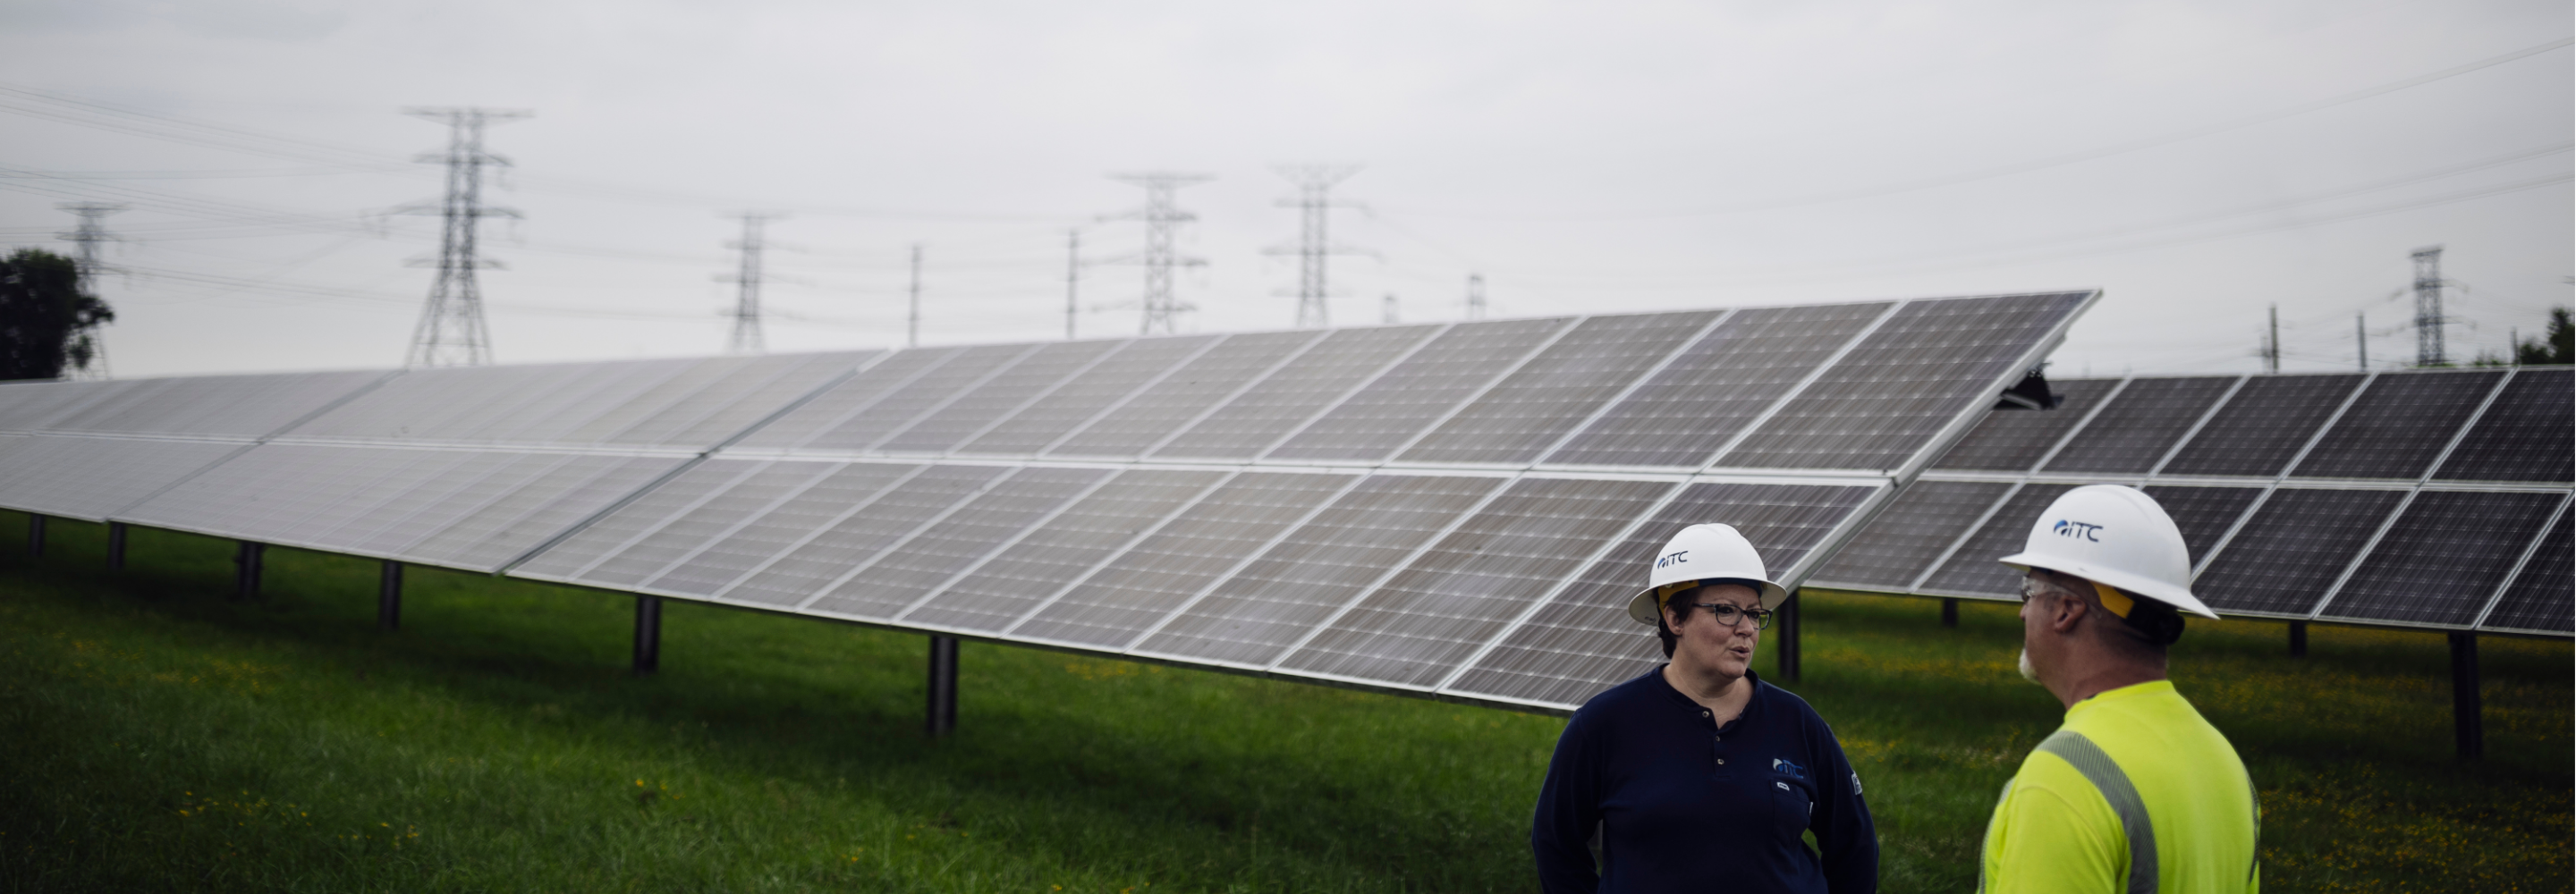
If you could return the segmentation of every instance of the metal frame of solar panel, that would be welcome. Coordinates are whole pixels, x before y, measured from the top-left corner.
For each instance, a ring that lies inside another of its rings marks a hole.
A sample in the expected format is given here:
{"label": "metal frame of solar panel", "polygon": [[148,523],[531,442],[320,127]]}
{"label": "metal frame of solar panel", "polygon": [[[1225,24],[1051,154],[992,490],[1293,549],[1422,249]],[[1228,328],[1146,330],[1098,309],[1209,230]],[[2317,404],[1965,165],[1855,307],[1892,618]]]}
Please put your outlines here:
{"label": "metal frame of solar panel", "polygon": [[[1616,610],[1656,542],[1683,523],[1723,520],[1745,530],[1793,586],[2044,356],[2099,293],[2069,292],[1287,332],[917,349],[882,353],[427,370],[385,375],[234,446],[232,455],[104,518],[215,535],[958,637],[1122,656],[1525,709],[1563,711],[1654,663],[1653,640]],[[21,403],[0,387],[0,433],[21,427]],[[0,477],[0,506],[22,506]]]}
{"label": "metal frame of solar panel", "polygon": [[1995,410],[1916,480],[1811,581],[1815,587],[1947,598],[2017,600],[2017,576],[1993,560],[2018,549],[2029,526],[2056,495],[2085,483],[2141,486],[2164,505],[2184,534],[2193,562],[2195,592],[2224,615],[2390,627],[2557,637],[2576,636],[2567,561],[2546,545],[2565,542],[2576,484],[2571,436],[2572,372],[2564,366],[2328,374],[2121,378],[2059,382],[2065,401],[2056,411]]}

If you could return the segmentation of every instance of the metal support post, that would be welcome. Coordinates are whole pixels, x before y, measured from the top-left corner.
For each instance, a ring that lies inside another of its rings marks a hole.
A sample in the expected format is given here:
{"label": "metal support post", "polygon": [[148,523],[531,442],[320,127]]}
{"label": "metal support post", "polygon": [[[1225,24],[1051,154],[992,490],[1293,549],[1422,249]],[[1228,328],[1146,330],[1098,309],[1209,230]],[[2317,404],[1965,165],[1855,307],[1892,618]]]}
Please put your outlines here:
{"label": "metal support post", "polygon": [[934,635],[930,637],[927,695],[926,734],[931,738],[942,738],[952,733],[956,724],[957,670],[959,640],[953,637]]}
{"label": "metal support post", "polygon": [[1941,602],[1941,626],[1945,628],[1956,628],[1958,624],[1958,616],[1959,600],[1952,598],[1943,598]]}
{"label": "metal support post", "polygon": [[381,564],[378,612],[378,625],[381,630],[390,633],[399,629],[403,575],[403,565],[400,561],[386,560]]}
{"label": "metal support post", "polygon": [[2453,691],[2457,756],[2460,761],[2480,761],[2483,755],[2483,734],[2480,691],[2480,675],[2477,653],[2476,634],[2463,632],[2448,633]]}
{"label": "metal support post", "polygon": [[662,601],[660,597],[640,594],[636,599],[636,608],[633,659],[633,672],[639,676],[657,672]]}
{"label": "metal support post", "polygon": [[1781,682],[1796,682],[1800,676],[1800,616],[1799,593],[1793,590],[1778,610],[1774,626],[1779,675]]}
{"label": "metal support post", "polygon": [[2292,658],[2306,658],[2307,650],[2307,623],[2302,621],[2293,621],[2288,624],[2289,653]]}
{"label": "metal support post", "polygon": [[112,570],[120,570],[124,567],[128,530],[126,523],[110,522],[108,526],[107,539],[107,569]]}
{"label": "metal support post", "polygon": [[236,599],[248,599],[258,596],[262,584],[265,544],[248,541],[239,541],[235,559],[236,569]]}
{"label": "metal support post", "polygon": [[28,552],[31,557],[40,557],[44,554],[45,546],[47,515],[30,513],[28,519]]}

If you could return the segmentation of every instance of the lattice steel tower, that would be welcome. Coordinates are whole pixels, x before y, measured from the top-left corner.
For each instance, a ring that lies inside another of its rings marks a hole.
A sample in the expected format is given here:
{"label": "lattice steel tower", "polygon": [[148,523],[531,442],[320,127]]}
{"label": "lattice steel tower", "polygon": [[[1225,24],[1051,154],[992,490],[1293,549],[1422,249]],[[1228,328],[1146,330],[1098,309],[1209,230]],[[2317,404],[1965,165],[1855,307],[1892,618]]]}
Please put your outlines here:
{"label": "lattice steel tower", "polygon": [[443,219],[440,257],[415,259],[413,266],[434,266],[438,271],[406,359],[407,367],[481,365],[491,362],[491,353],[475,270],[501,265],[477,257],[478,221],[488,217],[520,217],[515,210],[485,205],[480,201],[484,166],[508,166],[508,159],[482,150],[485,124],[527,118],[531,111],[468,108],[409,108],[404,113],[450,124],[451,142],[444,152],[423,153],[417,160],[445,164],[447,171],[445,198],[433,206],[426,202],[407,209],[416,213],[438,213]]}
{"label": "lattice steel tower", "polygon": [[1335,293],[1328,284],[1327,263],[1329,255],[1367,253],[1363,250],[1333,244],[1327,235],[1331,188],[1361,170],[1358,165],[1277,165],[1273,169],[1298,188],[1297,196],[1278,200],[1277,205],[1301,210],[1301,232],[1297,244],[1270,247],[1265,253],[1277,255],[1295,254],[1299,260],[1299,283],[1293,294],[1298,298],[1297,327],[1319,327],[1328,326],[1327,298]]}
{"label": "lattice steel tower", "polygon": [[763,274],[764,230],[766,223],[784,216],[772,213],[745,213],[738,216],[744,226],[741,239],[725,243],[740,252],[737,272],[728,277],[720,276],[719,280],[738,284],[737,302],[732,315],[734,320],[729,347],[730,352],[738,354],[759,354],[765,352],[765,341],[760,318],[760,292]]}
{"label": "lattice steel tower", "polygon": [[1173,245],[1178,225],[1197,220],[1195,214],[1178,209],[1173,198],[1178,188],[1214,179],[1206,175],[1161,172],[1110,175],[1111,179],[1144,188],[1146,192],[1145,206],[1108,218],[1141,220],[1146,224],[1145,245],[1141,253],[1117,260],[1121,263],[1138,263],[1145,267],[1140,334],[1174,333],[1178,315],[1196,308],[1179,300],[1174,291],[1173,273],[1175,268],[1205,266],[1205,259],[1180,256]]}
{"label": "lattice steel tower", "polygon": [[2414,269],[2415,313],[2413,324],[2417,332],[2418,346],[2417,367],[2447,366],[2446,349],[2443,327],[2446,322],[2442,306],[2442,289],[2446,284],[2440,272],[2441,245],[2414,250],[2412,257]]}
{"label": "lattice steel tower", "polygon": [[[100,244],[118,238],[104,229],[100,222],[106,217],[129,207],[120,203],[73,202],[56,204],[58,209],[72,212],[81,220],[73,231],[56,234],[60,238],[73,243],[77,246],[75,260],[81,290],[96,295],[101,274],[114,270],[100,261]],[[102,380],[110,377],[106,348],[96,325],[83,327],[71,335],[71,362],[68,378],[76,380]]]}

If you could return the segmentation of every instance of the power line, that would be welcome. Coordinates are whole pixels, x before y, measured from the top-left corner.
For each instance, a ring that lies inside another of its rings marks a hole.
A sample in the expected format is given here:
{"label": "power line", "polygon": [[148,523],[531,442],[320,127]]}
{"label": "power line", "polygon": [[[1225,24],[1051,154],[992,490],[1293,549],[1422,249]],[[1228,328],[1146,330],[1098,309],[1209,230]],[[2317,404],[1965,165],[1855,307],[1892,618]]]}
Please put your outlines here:
{"label": "power line", "polygon": [[473,108],[415,108],[405,113],[449,123],[451,134],[446,152],[425,154],[419,160],[444,163],[447,171],[446,197],[436,206],[443,222],[440,254],[434,264],[438,272],[416,329],[406,364],[413,367],[490,364],[491,352],[475,270],[498,264],[477,258],[479,221],[486,217],[518,217],[517,211],[481,204],[482,170],[486,165],[508,165],[507,159],[483,150],[483,132],[488,122],[504,122],[528,117],[532,112]]}

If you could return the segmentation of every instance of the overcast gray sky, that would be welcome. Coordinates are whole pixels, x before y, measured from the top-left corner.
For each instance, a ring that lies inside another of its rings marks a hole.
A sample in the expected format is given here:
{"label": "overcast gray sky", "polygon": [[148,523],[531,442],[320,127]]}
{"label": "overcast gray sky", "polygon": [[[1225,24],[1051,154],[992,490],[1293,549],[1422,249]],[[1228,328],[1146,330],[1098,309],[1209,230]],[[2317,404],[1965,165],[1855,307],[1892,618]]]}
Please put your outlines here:
{"label": "overcast gray sky", "polygon": [[[63,248],[61,200],[128,201],[109,260],[133,271],[103,287],[121,317],[107,336],[118,375],[397,365],[431,277],[403,260],[435,251],[434,219],[387,212],[439,194],[438,171],[409,159],[444,143],[443,127],[396,111],[422,105],[532,109],[534,118],[493,128],[488,145],[517,164],[488,198],[526,216],[489,225],[483,282],[496,354],[504,362],[717,353],[726,344],[732,212],[778,210],[768,300],[773,351],[900,345],[908,246],[924,245],[925,344],[1061,338],[1068,229],[1096,260],[1134,251],[1141,227],[1104,219],[1142,199],[1109,172],[1170,169],[1215,176],[1180,196],[1200,217],[1183,246],[1208,264],[1181,279],[1189,331],[1285,328],[1294,320],[1294,266],[1262,251],[1297,234],[1279,162],[1364,164],[1336,193],[1335,238],[1377,254],[1335,258],[1335,323],[1375,323],[1388,293],[1405,321],[1458,318],[1468,275],[1483,273],[1495,315],[1539,315],[2098,287],[2108,292],[2058,353],[2056,375],[2249,370],[2266,306],[2279,304],[2290,369],[2351,368],[2356,313],[2367,314],[2374,362],[2412,359],[2409,251],[2444,244],[2456,356],[2502,347],[2512,326],[2529,333],[2571,295],[2571,19],[2565,0],[2429,0],[1861,3],[955,3],[23,0],[0,7],[0,242]],[[1137,268],[1102,264],[1083,271],[1084,336],[1134,333]]]}

